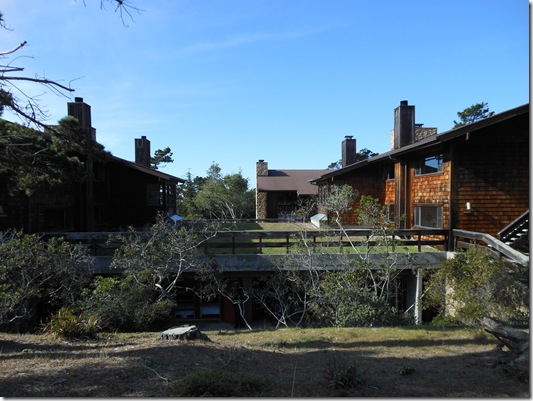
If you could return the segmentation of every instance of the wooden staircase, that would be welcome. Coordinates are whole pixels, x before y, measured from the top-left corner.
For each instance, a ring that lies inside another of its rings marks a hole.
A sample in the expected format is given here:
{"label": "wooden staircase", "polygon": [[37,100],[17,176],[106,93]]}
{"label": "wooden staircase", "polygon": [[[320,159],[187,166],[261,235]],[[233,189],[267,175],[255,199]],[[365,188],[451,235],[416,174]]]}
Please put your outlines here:
{"label": "wooden staircase", "polygon": [[529,210],[528,210],[502,230],[498,234],[499,239],[506,244],[515,249],[529,256]]}

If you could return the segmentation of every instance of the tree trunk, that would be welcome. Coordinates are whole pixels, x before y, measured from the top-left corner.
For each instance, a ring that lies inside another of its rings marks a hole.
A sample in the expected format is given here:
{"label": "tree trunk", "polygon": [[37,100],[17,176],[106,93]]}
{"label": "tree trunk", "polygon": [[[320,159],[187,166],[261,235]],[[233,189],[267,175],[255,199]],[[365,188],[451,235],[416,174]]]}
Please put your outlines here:
{"label": "tree trunk", "polygon": [[172,328],[164,331],[160,334],[159,339],[170,340],[198,340],[211,341],[208,336],[200,332],[200,330],[196,326],[192,325],[190,326],[184,326]]}
{"label": "tree trunk", "polygon": [[482,321],[482,327],[489,333],[496,337],[502,345],[506,347],[509,351],[506,357],[505,370],[511,375],[524,382],[529,382],[529,333],[524,332],[503,324],[491,318],[485,317]]}

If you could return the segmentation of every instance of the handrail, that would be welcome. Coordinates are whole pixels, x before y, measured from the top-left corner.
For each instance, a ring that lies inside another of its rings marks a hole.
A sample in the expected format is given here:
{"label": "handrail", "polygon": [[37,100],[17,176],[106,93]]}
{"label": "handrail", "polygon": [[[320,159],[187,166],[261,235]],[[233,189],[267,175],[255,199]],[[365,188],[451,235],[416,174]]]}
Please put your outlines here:
{"label": "handrail", "polygon": [[[288,254],[289,248],[297,244],[294,240],[299,235],[304,233],[314,247],[317,243],[317,238],[326,237],[335,237],[339,239],[334,242],[341,247],[347,247],[353,244],[360,245],[370,240],[375,231],[368,229],[350,229],[344,230],[332,229],[330,230],[286,231],[219,231],[215,237],[202,244],[205,252],[207,253],[216,249],[231,249],[231,253],[234,254],[240,249],[245,249],[256,248],[261,255],[263,248],[285,248]],[[448,242],[449,230],[427,229],[411,229],[409,230],[401,230],[391,231],[389,236],[401,237],[399,246],[412,245],[416,245],[420,253],[422,245],[441,246],[446,249]],[[353,241],[343,240],[346,236],[353,237],[362,237],[366,240]],[[426,238],[432,236],[442,236],[442,239]],[[376,241],[370,241],[369,245],[376,245]],[[217,239],[226,239],[226,242],[217,241]],[[270,242],[263,242],[266,238]],[[272,241],[279,238],[278,242]],[[251,242],[254,240],[258,242]]]}
{"label": "handrail", "polygon": [[465,238],[474,240],[474,246],[477,246],[477,241],[482,241],[495,251],[511,260],[524,266],[529,266],[529,257],[516,250],[499,240],[488,234],[463,230],[455,229],[453,231],[454,240],[456,249],[463,249],[472,246],[472,244],[458,241],[458,238]]}
{"label": "handrail", "polygon": [[517,229],[519,227],[527,223],[529,216],[529,210],[525,212],[509,224],[499,232],[498,233],[498,237],[501,238],[511,233]]}
{"label": "handrail", "polygon": [[[339,239],[334,242],[343,248],[352,244],[361,245],[364,241],[348,241],[343,239],[347,235],[351,237],[363,237],[367,243],[375,232],[370,229],[348,229],[343,231],[336,229],[326,230],[292,231],[218,231],[214,237],[200,245],[205,252],[213,251],[217,249],[231,249],[232,254],[237,254],[239,249],[245,249],[256,248],[261,254],[264,248],[284,248],[288,254],[290,248],[296,244],[295,238],[303,233],[313,245],[317,244],[317,239],[324,237],[334,237]],[[397,237],[401,244],[398,246],[416,245],[421,253],[422,245],[441,246],[447,251],[449,231],[440,229],[404,229],[393,231],[388,235]],[[114,245],[107,245],[108,239],[128,232],[57,232],[55,233],[46,233],[45,236],[60,236],[70,241],[83,242],[90,246],[112,248]],[[375,245],[375,241],[370,241],[369,245]],[[431,238],[437,236],[443,238]],[[281,241],[272,241],[277,239]]]}

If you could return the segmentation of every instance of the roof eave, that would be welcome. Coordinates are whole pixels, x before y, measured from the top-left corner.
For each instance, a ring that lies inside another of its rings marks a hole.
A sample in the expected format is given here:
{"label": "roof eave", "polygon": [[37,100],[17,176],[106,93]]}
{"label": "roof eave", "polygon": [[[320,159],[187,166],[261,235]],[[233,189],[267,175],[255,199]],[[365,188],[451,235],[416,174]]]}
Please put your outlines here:
{"label": "roof eave", "polygon": [[113,161],[123,165],[151,175],[155,176],[164,180],[170,181],[174,181],[178,183],[184,183],[185,181],[184,179],[164,173],[144,166],[138,164],[124,159],[119,158],[115,156],[111,156]]}
{"label": "roof eave", "polygon": [[404,146],[402,148],[390,151],[350,165],[323,175],[319,177],[309,180],[310,184],[316,185],[320,182],[336,176],[344,174],[360,168],[367,164],[378,162],[388,158],[391,159],[409,152],[423,149],[427,147],[455,139],[464,135],[517,116],[529,112],[529,102],[527,104],[514,108],[457,128],[446,131],[440,134],[430,136],[412,144]]}

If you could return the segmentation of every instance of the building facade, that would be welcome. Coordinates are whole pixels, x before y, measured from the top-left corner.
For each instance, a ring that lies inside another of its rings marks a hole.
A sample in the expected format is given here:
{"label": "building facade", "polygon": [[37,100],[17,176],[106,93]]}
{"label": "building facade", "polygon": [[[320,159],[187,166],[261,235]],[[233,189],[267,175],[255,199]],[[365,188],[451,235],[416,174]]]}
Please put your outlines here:
{"label": "building facade", "polygon": [[[0,176],[0,204],[3,212],[0,218],[0,231],[11,229],[21,229],[27,233],[70,231],[79,232],[102,231],[118,231],[131,227],[142,227],[152,222],[158,213],[173,213],[176,207],[176,189],[183,179],[150,168],[150,142],[144,137],[135,140],[135,148],[136,162],[131,162],[111,155],[95,160],[88,156],[81,156],[86,172],[85,177],[77,182],[68,182],[35,196],[28,196],[23,193],[9,193],[7,186],[8,177]],[[88,143],[96,142],[96,131],[91,125],[91,107],[80,98],[76,98],[74,102],[68,103],[68,114],[78,120]]]}
{"label": "building facade", "polygon": [[[403,100],[394,113],[393,148],[388,152],[325,174],[312,180],[318,187],[320,196],[325,196],[332,185],[348,184],[357,189],[360,195],[369,195],[389,206],[390,214],[400,218],[401,228],[422,228],[459,229],[482,232],[497,237],[499,231],[529,210],[529,103],[438,135],[435,128],[420,134],[420,127],[415,124],[415,108]],[[357,225],[357,201],[353,208],[343,216],[346,225]]]}

